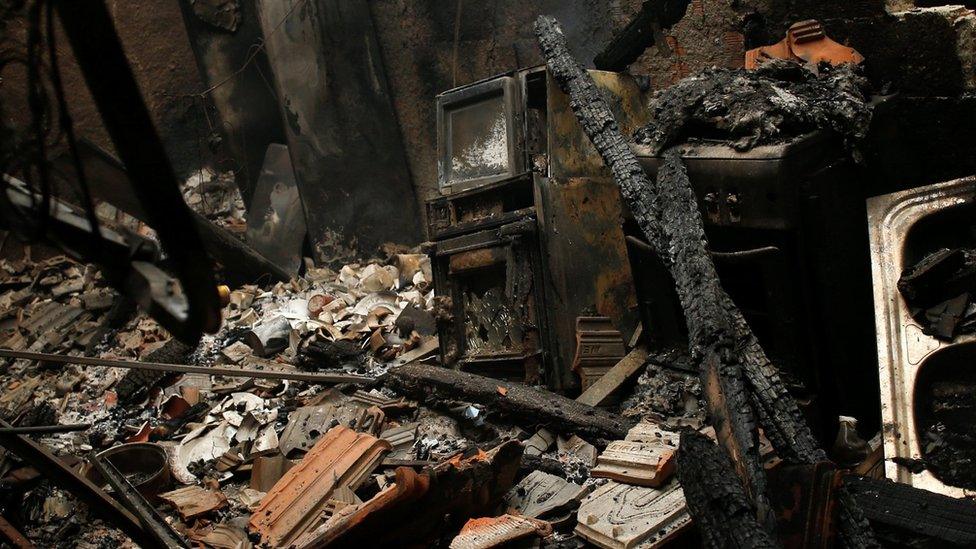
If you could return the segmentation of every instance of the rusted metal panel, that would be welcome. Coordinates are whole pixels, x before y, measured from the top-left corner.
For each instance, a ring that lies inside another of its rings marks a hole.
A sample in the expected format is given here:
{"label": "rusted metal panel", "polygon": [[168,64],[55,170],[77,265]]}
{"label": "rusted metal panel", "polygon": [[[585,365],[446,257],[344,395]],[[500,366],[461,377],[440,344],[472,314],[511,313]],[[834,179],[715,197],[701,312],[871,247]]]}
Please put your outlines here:
{"label": "rusted metal panel", "polygon": [[619,189],[610,178],[580,177],[565,179],[549,179],[536,186],[544,254],[548,314],[553,325],[552,374],[559,377],[558,387],[573,387],[578,383],[570,368],[576,351],[575,318],[586,310],[610,318],[625,342],[632,336],[638,322],[637,301],[623,231],[623,214]]}
{"label": "rusted metal panel", "polygon": [[[593,145],[583,132],[570,107],[568,96],[559,91],[558,86],[549,74],[547,80],[549,167],[550,177],[561,180],[577,177],[598,177],[610,179],[610,173]],[[591,70],[589,72],[597,86],[603,92],[624,135],[631,135],[634,130],[647,124],[649,117],[644,97],[633,78],[626,74]]]}
{"label": "rusted metal panel", "polygon": [[261,535],[262,542],[274,546],[289,546],[304,534],[317,528],[324,520],[322,512],[334,492],[341,488],[356,490],[391,448],[389,444],[370,435],[356,432],[343,426],[337,426],[332,429],[309,451],[298,465],[288,471],[274,486],[252,515],[248,525],[251,530]]}
{"label": "rusted metal panel", "polygon": [[419,215],[396,117],[393,111],[384,68],[366,0],[264,0],[257,3],[260,22],[265,32],[267,52],[273,69],[291,156],[305,209],[308,230],[316,259],[325,263],[350,255],[371,254],[383,243],[416,244],[420,238]]}
{"label": "rusted metal panel", "polygon": [[452,274],[475,269],[491,266],[505,261],[507,255],[504,249],[496,247],[462,252],[451,256],[449,262],[449,267]]}

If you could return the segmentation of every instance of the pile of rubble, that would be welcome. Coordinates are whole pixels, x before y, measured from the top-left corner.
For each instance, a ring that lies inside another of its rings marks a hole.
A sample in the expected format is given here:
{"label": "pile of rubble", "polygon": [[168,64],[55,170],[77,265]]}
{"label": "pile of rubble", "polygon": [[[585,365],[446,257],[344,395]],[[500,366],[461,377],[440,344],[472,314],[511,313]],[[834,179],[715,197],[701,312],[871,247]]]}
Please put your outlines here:
{"label": "pile of rubble", "polygon": [[[677,436],[656,421],[640,422],[641,410],[630,410],[620,441],[536,427],[537,423],[494,414],[489,406],[449,398],[408,399],[393,389],[398,383],[345,384],[330,388],[298,381],[238,378],[197,374],[156,376],[137,391],[125,390],[125,380],[137,370],[91,366],[54,367],[18,358],[5,365],[1,417],[17,426],[80,424],[87,430],[47,434],[37,440],[68,461],[90,452],[117,466],[138,491],[162,511],[170,528],[205,547],[289,546],[314,547],[336,540],[374,539],[376,523],[388,524],[388,539],[439,540],[453,547],[484,547],[527,536],[577,545],[584,539],[604,546],[670,539],[691,523],[673,472]],[[184,363],[281,372],[343,372],[375,381],[392,365],[421,359],[437,349],[429,260],[418,254],[395,254],[386,262],[344,266],[338,273],[310,267],[305,277],[269,287],[247,286],[229,291],[222,330],[191,350],[174,341],[151,319],[125,307],[120,296],[106,287],[96,270],[61,257],[39,262],[5,263],[0,299],[5,305],[2,346],[13,349],[117,359],[180,360]],[[30,538],[56,544],[123,535],[73,506],[71,494],[51,484],[31,465],[7,453],[3,462],[3,482],[18,489],[4,495],[25,498],[20,523]],[[89,463],[81,463],[85,475],[104,483]],[[496,398],[519,399],[499,383]],[[645,517],[618,525],[613,515]],[[446,525],[440,519],[448,513],[459,522]],[[165,457],[161,467],[153,452]]]}

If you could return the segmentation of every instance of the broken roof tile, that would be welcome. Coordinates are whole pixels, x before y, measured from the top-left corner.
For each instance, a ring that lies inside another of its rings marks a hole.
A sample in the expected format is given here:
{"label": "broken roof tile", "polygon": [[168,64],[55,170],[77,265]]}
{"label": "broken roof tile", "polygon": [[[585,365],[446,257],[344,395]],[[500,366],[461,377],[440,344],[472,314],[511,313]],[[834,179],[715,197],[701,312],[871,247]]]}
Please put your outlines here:
{"label": "broken roof tile", "polygon": [[628,431],[625,440],[629,441],[649,443],[662,440],[667,444],[673,447],[677,447],[679,437],[678,433],[662,429],[657,423],[645,420],[638,423]]}
{"label": "broken roof tile", "polygon": [[675,459],[675,447],[666,443],[662,440],[655,442],[612,441],[597,459],[597,465],[590,472],[591,476],[598,478],[608,478],[629,484],[654,487],[660,486],[674,473]]}
{"label": "broken roof tile", "polygon": [[343,487],[355,490],[366,478],[391,448],[389,444],[370,435],[356,432],[343,426],[333,427],[308,453],[300,463],[286,473],[274,486],[251,517],[249,524],[250,529],[260,534],[263,542],[273,546],[288,546],[303,534],[317,528],[324,520],[322,513],[335,491]]}
{"label": "broken roof tile", "polygon": [[555,512],[564,511],[579,501],[588,493],[589,489],[567,481],[557,476],[540,471],[533,471],[506,495],[505,502],[509,510],[514,510],[525,517],[536,518],[542,518]]}
{"label": "broken roof tile", "polygon": [[204,488],[200,486],[194,485],[158,495],[159,498],[173,506],[183,520],[189,520],[199,517],[223,507],[227,504],[227,499],[222,493]]}
{"label": "broken roof tile", "polygon": [[611,481],[597,489],[583,501],[578,513],[578,523],[574,533],[598,546],[609,549],[628,549],[638,546],[647,549],[661,546],[690,524],[691,520],[680,485],[676,479],[661,489],[627,485]]}
{"label": "broken roof tile", "polygon": [[499,517],[488,517],[471,519],[467,521],[459,533],[451,542],[450,549],[488,549],[530,536],[534,534],[543,537],[552,533],[552,528],[547,522],[530,518],[507,514]]}

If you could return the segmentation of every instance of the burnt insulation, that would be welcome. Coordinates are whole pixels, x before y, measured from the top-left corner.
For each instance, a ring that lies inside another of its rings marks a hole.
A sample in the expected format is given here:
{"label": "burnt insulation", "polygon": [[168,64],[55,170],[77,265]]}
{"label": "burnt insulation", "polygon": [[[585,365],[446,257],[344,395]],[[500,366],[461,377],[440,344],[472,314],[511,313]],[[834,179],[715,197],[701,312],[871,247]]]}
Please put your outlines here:
{"label": "burnt insulation", "polygon": [[676,144],[697,139],[720,139],[741,152],[760,145],[783,143],[814,130],[830,130],[842,136],[851,148],[868,133],[872,115],[867,80],[858,66],[847,64],[835,67],[823,63],[816,73],[796,62],[784,60],[769,60],[753,72],[742,69],[711,68],[656,93],[649,102],[650,122],[634,132],[635,142],[651,146],[656,154]]}

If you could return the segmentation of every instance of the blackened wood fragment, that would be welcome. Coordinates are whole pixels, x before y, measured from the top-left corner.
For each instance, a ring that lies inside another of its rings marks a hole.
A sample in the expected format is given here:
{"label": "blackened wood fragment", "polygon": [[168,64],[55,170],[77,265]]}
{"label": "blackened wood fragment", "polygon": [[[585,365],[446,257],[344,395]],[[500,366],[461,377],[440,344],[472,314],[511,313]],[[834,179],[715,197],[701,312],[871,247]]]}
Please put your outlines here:
{"label": "blackened wood fragment", "polygon": [[483,404],[494,413],[512,418],[525,425],[541,425],[560,433],[574,433],[584,438],[612,439],[624,439],[633,422],[613,413],[580,403],[549,391],[538,390],[520,383],[499,380],[437,366],[418,364],[408,364],[390,370],[386,382],[388,386],[408,397],[421,402],[430,402],[434,399],[459,400]]}
{"label": "blackened wood fragment", "polygon": [[[127,371],[115,387],[115,391],[121,404],[128,404],[146,396],[147,392],[168,375],[166,372],[133,369]],[[194,349],[173,337],[157,349],[146,355],[145,360],[152,362],[161,362],[177,364],[181,364],[186,362],[190,354]]]}
{"label": "blackened wood fragment", "polygon": [[[949,497],[885,479],[881,480],[847,475],[843,480],[845,485],[861,505],[873,525],[886,527],[894,536],[892,546],[899,544],[916,547],[976,547],[976,503],[969,499]],[[920,538],[916,544],[907,543],[911,538]]]}
{"label": "blackened wood fragment", "polygon": [[[795,402],[739,311],[721,287],[708,252],[700,213],[683,165],[676,150],[669,152],[654,184],[647,177],[620,131],[611,111],[590,77],[570,54],[561,31],[553,17],[539,17],[535,29],[549,68],[562,90],[569,95],[571,106],[583,129],[610,169],[630,210],[648,241],[658,252],[675,281],[689,331],[689,350],[698,363],[714,421],[719,414],[727,426],[716,425],[720,441],[732,457],[748,460],[739,464],[739,473],[752,474],[743,478],[744,486],[757,498],[760,514],[772,520],[765,507],[764,474],[758,462],[752,410],[781,457],[790,462],[810,464],[826,460],[826,454],[818,445]],[[842,491],[840,517],[842,539],[847,547],[876,547],[877,543],[859,507],[846,491]],[[743,393],[748,393],[748,403],[743,400]],[[742,391],[743,378],[748,391]]]}
{"label": "blackened wood fragment", "polygon": [[757,521],[750,501],[740,484],[732,473],[733,465],[728,458],[707,436],[690,430],[682,432],[677,457],[677,473],[685,495],[690,514],[698,525],[704,547],[715,548],[773,548],[779,546],[770,535]]}

